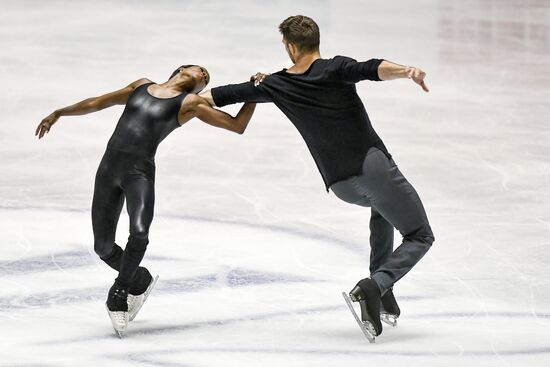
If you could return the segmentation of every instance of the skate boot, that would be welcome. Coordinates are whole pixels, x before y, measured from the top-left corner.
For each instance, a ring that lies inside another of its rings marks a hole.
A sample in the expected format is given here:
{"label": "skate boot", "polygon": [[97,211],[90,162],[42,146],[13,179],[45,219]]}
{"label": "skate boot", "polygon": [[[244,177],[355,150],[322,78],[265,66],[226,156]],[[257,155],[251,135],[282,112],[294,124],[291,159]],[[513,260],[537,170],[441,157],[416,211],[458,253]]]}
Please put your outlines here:
{"label": "skate boot", "polygon": [[139,311],[142,307],[144,303],[157,281],[158,277],[153,278],[149,271],[144,267],[139,267],[136,272],[133,282],[129,289],[129,292],[127,300],[128,308],[128,313],[129,321],[133,321]]}
{"label": "skate boot", "polygon": [[381,298],[381,307],[380,316],[382,321],[392,326],[397,326],[397,320],[400,315],[400,309],[397,303],[393,293],[392,288],[389,288]]}
{"label": "skate boot", "polygon": [[128,323],[128,306],[127,302],[128,294],[128,289],[119,285],[116,281],[113,286],[109,289],[108,298],[106,304],[107,310],[112,323],[114,329],[118,336],[122,339],[122,333],[126,330]]}
{"label": "skate boot", "polygon": [[[361,329],[367,338],[371,343],[375,341],[375,337],[381,334],[383,329],[380,317],[381,296],[379,288],[375,281],[369,278],[365,278],[357,283],[357,284],[348,295],[344,293],[342,293],[350,310],[354,316]],[[361,318],[359,318],[353,307],[352,302],[358,302],[361,310]]]}

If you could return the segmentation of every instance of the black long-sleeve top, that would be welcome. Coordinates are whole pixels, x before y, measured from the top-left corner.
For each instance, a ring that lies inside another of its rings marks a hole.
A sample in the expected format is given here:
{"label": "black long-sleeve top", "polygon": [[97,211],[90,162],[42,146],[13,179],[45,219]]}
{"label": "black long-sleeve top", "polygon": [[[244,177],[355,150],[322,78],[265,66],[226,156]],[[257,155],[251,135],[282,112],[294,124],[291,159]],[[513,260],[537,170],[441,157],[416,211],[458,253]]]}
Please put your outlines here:
{"label": "black long-sleeve top", "polygon": [[322,176],[327,189],[336,182],[362,173],[362,163],[369,148],[375,146],[382,150],[387,156],[391,157],[383,143],[372,127],[367,113],[361,100],[356,91],[355,83],[364,80],[380,81],[378,74],[378,66],[384,59],[371,59],[362,63],[346,56],[337,56],[331,59],[316,59],[304,73],[298,74],[290,73],[285,69],[270,75],[257,87],[252,81],[213,88],[211,92],[215,105],[219,107],[240,102],[273,102],[291,121],[302,135],[313,157]]}

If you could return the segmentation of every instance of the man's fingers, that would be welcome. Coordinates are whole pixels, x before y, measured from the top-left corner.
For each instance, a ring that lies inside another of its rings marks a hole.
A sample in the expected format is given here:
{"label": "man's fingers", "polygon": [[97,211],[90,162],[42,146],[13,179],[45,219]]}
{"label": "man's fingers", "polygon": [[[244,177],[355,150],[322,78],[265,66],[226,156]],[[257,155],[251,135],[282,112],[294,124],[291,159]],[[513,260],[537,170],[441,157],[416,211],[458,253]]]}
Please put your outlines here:
{"label": "man's fingers", "polygon": [[422,88],[425,92],[429,92],[429,90],[424,81],[422,81],[419,83]]}

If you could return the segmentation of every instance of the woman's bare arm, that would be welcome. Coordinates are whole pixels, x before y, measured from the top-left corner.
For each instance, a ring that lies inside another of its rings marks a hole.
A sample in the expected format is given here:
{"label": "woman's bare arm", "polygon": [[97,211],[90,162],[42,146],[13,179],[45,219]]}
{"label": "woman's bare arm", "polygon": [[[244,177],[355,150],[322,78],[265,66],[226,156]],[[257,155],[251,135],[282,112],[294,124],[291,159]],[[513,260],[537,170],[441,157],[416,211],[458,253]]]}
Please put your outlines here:
{"label": "woman's bare arm", "polygon": [[37,127],[35,133],[39,139],[43,137],[57,121],[62,116],[84,115],[94,112],[116,105],[124,105],[127,101],[131,93],[139,86],[151,81],[145,78],[141,78],[131,83],[127,86],[121,89],[100,96],[88,98],[69,106],[58,109],[53,112],[41,121]]}
{"label": "woman's bare arm", "polygon": [[255,109],[256,103],[245,103],[236,116],[234,117],[229,114],[214,108],[210,105],[208,101],[201,97],[196,95],[189,95],[184,99],[180,115],[180,120],[183,123],[194,117],[196,117],[210,125],[232,131],[242,135],[246,129]]}

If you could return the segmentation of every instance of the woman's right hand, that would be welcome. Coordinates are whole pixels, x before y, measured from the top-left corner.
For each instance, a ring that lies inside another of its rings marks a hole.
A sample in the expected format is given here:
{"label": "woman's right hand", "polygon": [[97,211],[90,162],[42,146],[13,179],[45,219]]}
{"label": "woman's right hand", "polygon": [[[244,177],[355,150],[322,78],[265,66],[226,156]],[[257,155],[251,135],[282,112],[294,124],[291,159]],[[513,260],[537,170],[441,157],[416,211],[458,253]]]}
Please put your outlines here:
{"label": "woman's right hand", "polygon": [[35,132],[35,136],[39,135],[38,136],[39,139],[43,137],[46,133],[48,133],[51,127],[56,123],[60,116],[55,112],[53,112],[48,116],[41,121],[37,127]]}
{"label": "woman's right hand", "polygon": [[266,77],[270,75],[271,74],[265,74],[263,73],[259,72],[252,76],[251,75],[250,81],[253,82],[254,82],[254,86],[258,86],[260,83],[264,81]]}

